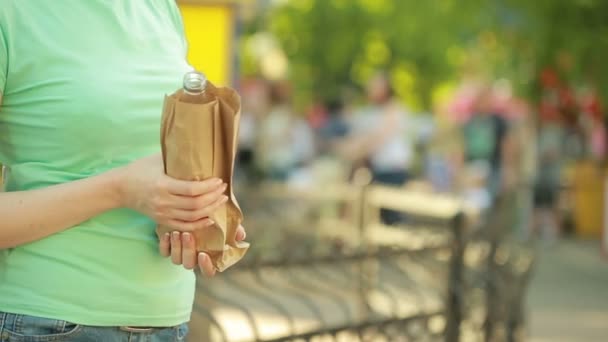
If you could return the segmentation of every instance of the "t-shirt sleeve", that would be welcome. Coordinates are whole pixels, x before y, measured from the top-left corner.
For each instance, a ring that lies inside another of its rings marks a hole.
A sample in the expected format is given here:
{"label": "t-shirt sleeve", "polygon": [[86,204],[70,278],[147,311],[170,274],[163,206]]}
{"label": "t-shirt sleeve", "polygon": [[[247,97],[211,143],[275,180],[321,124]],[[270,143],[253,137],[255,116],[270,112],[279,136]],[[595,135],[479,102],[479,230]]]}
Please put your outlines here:
{"label": "t-shirt sleeve", "polygon": [[8,55],[7,42],[5,37],[5,33],[0,24],[0,94],[4,93],[6,82],[8,71]]}

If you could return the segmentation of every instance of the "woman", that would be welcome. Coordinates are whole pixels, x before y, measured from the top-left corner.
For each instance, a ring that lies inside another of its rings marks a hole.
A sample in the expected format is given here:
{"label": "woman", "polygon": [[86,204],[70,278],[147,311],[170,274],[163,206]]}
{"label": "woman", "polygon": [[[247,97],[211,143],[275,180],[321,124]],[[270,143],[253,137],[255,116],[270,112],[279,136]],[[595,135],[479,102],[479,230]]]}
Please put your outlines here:
{"label": "woman", "polygon": [[[214,273],[209,256],[195,253],[191,231],[210,225],[208,214],[227,200],[223,180],[211,179],[200,182],[179,181],[165,176],[159,154],[159,126],[163,95],[179,88],[182,76],[189,68],[185,60],[186,48],[179,12],[173,0],[135,1],[109,0],[68,1],[0,0],[0,161],[8,167],[4,193],[0,193],[0,336],[2,341],[165,341],[184,339],[193,302],[195,278],[191,270],[198,265],[207,276]],[[173,226],[176,232],[157,238],[154,228],[159,224]],[[241,229],[238,239],[245,238]]]}
{"label": "woman", "polygon": [[[370,166],[374,182],[395,186],[403,186],[410,180],[411,176],[410,170],[414,154],[415,131],[407,111],[398,101],[395,97],[387,74],[378,73],[370,79],[366,89],[369,103],[353,119],[352,128],[347,138],[343,139],[337,146],[338,152],[350,160],[363,161]],[[381,218],[385,224],[395,224],[403,221],[402,215],[394,211],[381,209]]]}

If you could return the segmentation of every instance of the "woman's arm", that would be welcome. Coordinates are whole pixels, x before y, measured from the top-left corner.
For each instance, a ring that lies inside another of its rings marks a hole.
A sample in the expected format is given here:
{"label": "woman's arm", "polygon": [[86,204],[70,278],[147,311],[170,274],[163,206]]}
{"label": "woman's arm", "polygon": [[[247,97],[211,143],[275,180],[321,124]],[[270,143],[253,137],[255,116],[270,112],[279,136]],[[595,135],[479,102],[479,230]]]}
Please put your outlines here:
{"label": "woman's arm", "polygon": [[103,175],[37,190],[0,193],[0,249],[12,247],[37,240],[75,225],[103,212],[117,207],[120,202],[118,189],[118,178],[116,172],[111,172]]}
{"label": "woman's arm", "polygon": [[[0,249],[10,248],[37,240],[67,229],[108,210],[121,207],[131,208],[150,217],[160,224],[174,227],[176,231],[185,232],[170,241],[168,236],[160,237],[160,251],[163,256],[171,256],[174,263],[181,264],[190,269],[198,265],[205,274],[212,276],[215,272],[211,260],[205,253],[197,253],[190,232],[214,224],[207,216],[229,199],[224,194],[226,186],[220,179],[211,178],[201,182],[192,182],[173,179],[164,174],[160,156],[156,155],[138,160],[126,166],[112,170],[98,176],[35,190],[0,193]],[[246,234],[240,226],[236,240],[243,240]],[[0,93],[0,110],[2,97]]]}
{"label": "woman's arm", "polygon": [[0,249],[7,248],[34,241],[66,229],[108,210],[121,207],[131,208],[150,217],[160,224],[174,227],[176,231],[188,232],[211,225],[208,216],[228,199],[224,194],[226,187],[217,177],[200,182],[179,181],[163,174],[161,157],[156,155],[151,157],[141,159],[129,165],[89,178],[35,190],[0,193]]}
{"label": "woman's arm", "polygon": [[[228,199],[223,193],[227,186],[219,179],[213,178],[200,182],[181,181],[166,176],[163,171],[162,160],[159,155],[141,159],[130,164],[107,172],[98,176],[35,190],[0,193],[0,249],[10,248],[37,240],[69,228],[108,210],[121,207],[131,208],[152,218],[158,223],[172,227],[179,231],[190,231],[213,224],[207,216]],[[2,99],[0,94],[0,112]]]}

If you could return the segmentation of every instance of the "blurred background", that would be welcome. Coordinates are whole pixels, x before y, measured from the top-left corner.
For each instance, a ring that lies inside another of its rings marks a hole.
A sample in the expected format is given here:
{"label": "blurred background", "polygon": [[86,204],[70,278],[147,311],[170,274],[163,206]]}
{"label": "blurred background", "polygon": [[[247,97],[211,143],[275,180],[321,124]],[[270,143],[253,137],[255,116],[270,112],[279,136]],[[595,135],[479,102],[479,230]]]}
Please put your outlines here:
{"label": "blurred background", "polygon": [[[607,175],[608,27],[608,1],[600,0],[243,0],[177,1],[183,14],[191,63],[215,83],[236,87],[243,99],[235,180],[252,247],[245,265],[200,286],[201,315],[192,320],[217,332],[200,340],[285,340],[302,333],[304,340],[315,338],[402,341],[459,338],[463,340],[608,341],[608,268]],[[418,269],[434,270],[429,282],[445,286],[436,309],[413,335],[405,319],[425,306],[416,302],[431,285],[416,281]],[[314,296],[335,291],[351,281],[362,285],[354,296],[328,302]],[[352,301],[363,303],[364,310],[349,318],[349,307],[323,321],[322,312]],[[352,266],[356,267],[332,281],[329,276],[307,275],[311,268],[324,267],[328,275]],[[409,254],[444,243],[447,252],[413,258]],[[400,269],[400,277],[385,278],[379,270],[387,263]],[[393,284],[402,289],[381,300],[389,291],[381,286]],[[317,278],[320,284],[288,280],[294,277]],[[437,227],[450,234],[436,239]],[[251,296],[264,303],[248,305]],[[454,217],[464,217],[464,224],[455,224]],[[400,311],[401,305],[412,305],[412,310]],[[399,255],[387,259],[386,249]],[[296,309],[298,299],[308,308]],[[243,297],[231,303],[237,292]],[[397,310],[382,311],[393,304]]]}

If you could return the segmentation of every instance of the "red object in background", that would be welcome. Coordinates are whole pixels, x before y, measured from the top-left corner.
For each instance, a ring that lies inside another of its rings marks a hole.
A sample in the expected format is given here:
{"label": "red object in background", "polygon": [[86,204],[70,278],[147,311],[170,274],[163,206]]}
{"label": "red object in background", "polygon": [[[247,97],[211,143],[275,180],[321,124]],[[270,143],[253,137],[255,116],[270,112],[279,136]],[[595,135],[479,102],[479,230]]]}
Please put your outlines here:
{"label": "red object in background", "polygon": [[572,90],[568,87],[564,86],[559,89],[558,94],[559,102],[559,106],[563,108],[573,108],[577,107],[577,102],[574,95]]}
{"label": "red object in background", "polygon": [[559,79],[557,72],[553,69],[549,67],[548,67],[544,69],[543,70],[540,75],[540,81],[543,88],[556,88],[558,87],[560,82]]}
{"label": "red object in background", "polygon": [[558,97],[555,90],[545,90],[545,91],[540,101],[539,108],[539,115],[541,120],[546,121],[555,121],[560,119],[560,111]]}
{"label": "red object in background", "polygon": [[593,157],[599,160],[603,160],[606,156],[607,150],[607,133],[605,128],[601,120],[595,119],[591,130],[589,139],[590,141],[590,146]]}
{"label": "red object in background", "polygon": [[328,120],[328,113],[326,108],[321,104],[317,103],[310,106],[307,112],[307,116],[309,124],[314,131],[323,127],[327,124]]}
{"label": "red object in background", "polygon": [[580,112],[580,109],[573,92],[569,86],[562,86],[558,92],[559,110],[562,117],[565,121],[568,126],[574,126],[578,125]]}
{"label": "red object in background", "polygon": [[583,112],[589,115],[594,119],[601,120],[602,116],[602,105],[599,96],[595,90],[591,90],[581,97],[579,104]]}
{"label": "red object in background", "polygon": [[546,121],[554,121],[563,119],[567,122],[572,122],[571,114],[575,112],[574,108],[576,108],[576,101],[572,91],[568,87],[567,85],[563,85],[556,70],[551,67],[546,67],[540,72],[539,79],[541,85],[541,89],[543,94],[539,104],[539,115],[541,120]]}

